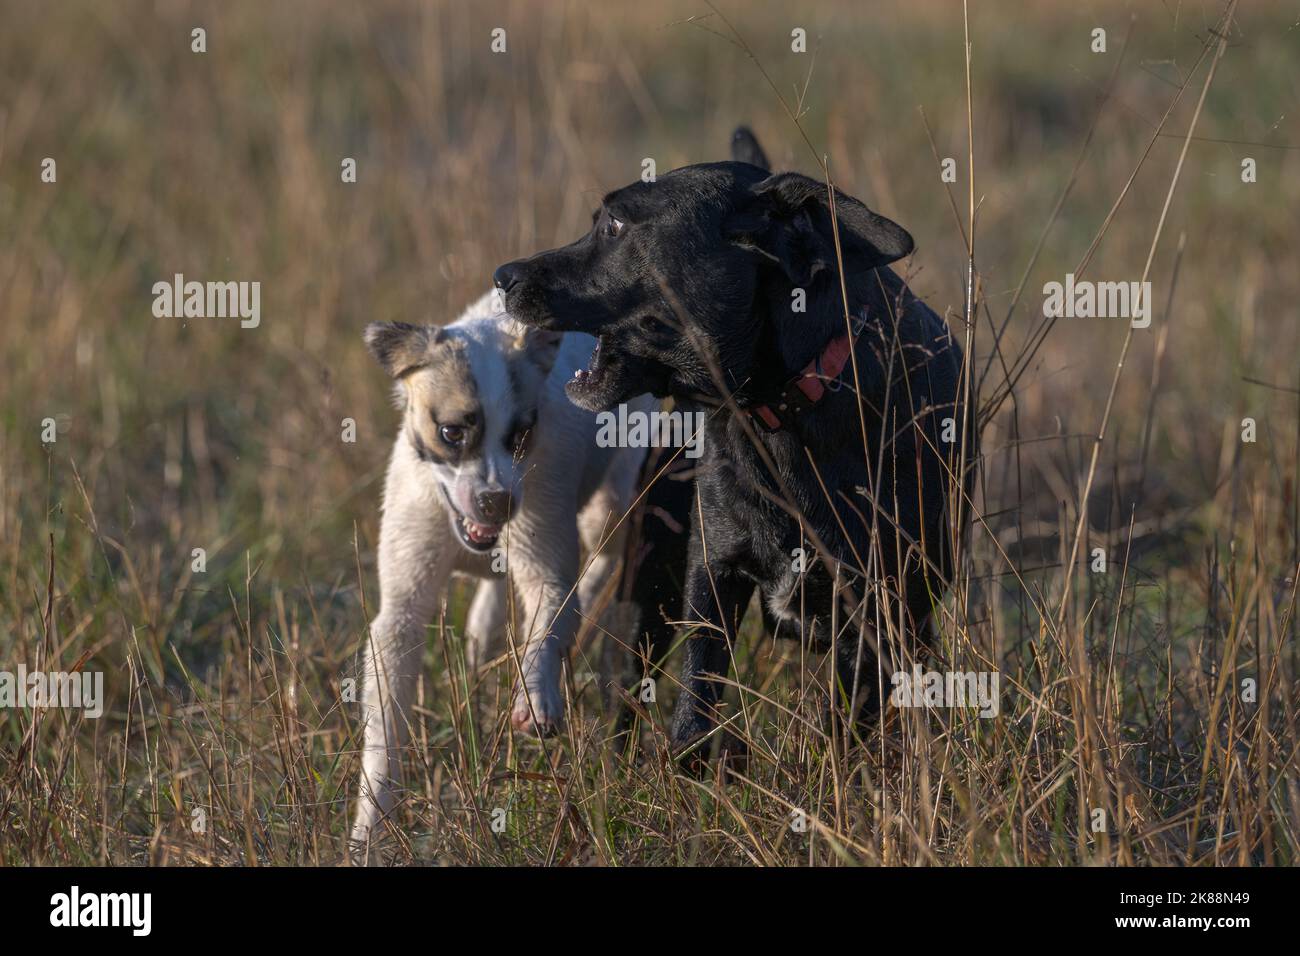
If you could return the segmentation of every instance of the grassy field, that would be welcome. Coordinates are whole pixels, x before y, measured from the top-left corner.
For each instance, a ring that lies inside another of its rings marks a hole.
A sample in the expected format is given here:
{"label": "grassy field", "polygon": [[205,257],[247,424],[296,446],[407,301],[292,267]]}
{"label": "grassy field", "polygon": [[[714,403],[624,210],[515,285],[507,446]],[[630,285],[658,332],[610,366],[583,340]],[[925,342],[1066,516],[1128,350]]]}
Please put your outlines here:
{"label": "grassy field", "polygon": [[[404,802],[389,848],[394,861],[466,864],[1025,864],[1295,864],[1300,861],[1296,624],[1300,434],[1300,236],[1300,28],[1294,3],[1249,2],[1225,26],[1221,2],[971,4],[969,110],[961,3],[604,3],[29,2],[0,0],[0,606],[0,666],[104,672],[106,713],[0,708],[0,864],[333,864],[342,861],[357,772],[359,705],[346,700],[374,599],[379,485],[398,419],[359,332],[370,319],[444,322],[485,289],[498,263],[579,236],[602,192],[637,178],[647,156],[661,169],[724,157],[731,128],[749,122],[778,166],[818,174],[823,155],[837,183],[915,235],[911,285],[973,345],[984,451],[961,578],[942,610],[934,667],[1002,673],[1001,714],[897,709],[861,744],[828,737],[817,720],[827,669],[791,644],[749,639],[739,648],[733,693],[752,752],[743,776],[697,781],[675,773],[664,752],[668,689],[632,758],[611,747],[588,646],[576,651],[568,681],[577,718],[565,736],[541,744],[508,728],[509,666],[466,676],[457,636],[431,627]],[[1043,319],[1042,285],[1067,275],[1153,283],[1154,319],[1145,330],[1118,319]],[[261,281],[261,321],[155,319],[151,286],[178,273],[196,279]],[[973,205],[974,309],[965,299]],[[458,625],[467,595],[456,592],[444,623]],[[489,50],[494,27],[507,29],[506,53]],[[793,28],[807,30],[807,53],[791,51]],[[193,28],[206,29],[206,53],[191,51]],[[341,182],[343,159],[356,159],[356,183]]]}

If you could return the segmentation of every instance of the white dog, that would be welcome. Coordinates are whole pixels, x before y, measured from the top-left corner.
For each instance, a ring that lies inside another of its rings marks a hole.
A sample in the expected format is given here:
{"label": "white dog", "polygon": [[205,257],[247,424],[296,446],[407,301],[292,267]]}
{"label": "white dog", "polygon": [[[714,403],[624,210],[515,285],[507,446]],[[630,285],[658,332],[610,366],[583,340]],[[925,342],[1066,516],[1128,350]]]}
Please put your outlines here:
{"label": "white dog", "polygon": [[[351,839],[362,846],[394,804],[394,778],[407,734],[410,705],[425,646],[425,636],[454,572],[481,577],[468,617],[469,666],[478,666],[495,656],[504,636],[511,634],[512,667],[521,675],[510,720],[517,729],[538,735],[552,734],[562,724],[561,664],[582,619],[614,570],[622,552],[622,534],[611,534],[632,502],[645,449],[597,447],[595,416],[570,403],[563,389],[572,369],[586,367],[596,341],[589,336],[528,330],[500,311],[495,293],[477,300],[455,323],[442,327],[376,321],[365,329],[366,344],[397,385],[396,394],[406,413],[393,450],[385,488],[378,557],[381,602],[364,647],[364,743],[359,802]],[[507,621],[507,589],[514,585],[514,620]],[[632,405],[649,409],[653,401],[645,396]],[[580,568],[580,544],[590,555]]]}

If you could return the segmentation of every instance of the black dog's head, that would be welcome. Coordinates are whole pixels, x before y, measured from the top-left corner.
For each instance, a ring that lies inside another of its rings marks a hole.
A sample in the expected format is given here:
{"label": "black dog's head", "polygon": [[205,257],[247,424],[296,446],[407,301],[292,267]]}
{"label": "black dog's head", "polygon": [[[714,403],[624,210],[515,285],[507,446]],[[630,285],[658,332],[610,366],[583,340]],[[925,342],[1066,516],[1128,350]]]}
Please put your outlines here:
{"label": "black dog's head", "polygon": [[[802,316],[789,310],[793,289],[802,288],[811,300],[815,284],[838,280],[836,247],[826,184],[795,173],[775,174],[741,161],[684,166],[649,182],[638,182],[608,194],[594,215],[592,230],[571,245],[500,266],[494,277],[509,312],[524,323],[555,330],[587,332],[599,338],[589,369],[579,370],[567,388],[572,401],[591,410],[602,410],[646,391],[658,396],[716,394],[714,370],[724,370],[733,391],[754,373],[756,350],[776,312],[782,321],[799,322]],[[834,202],[846,279],[900,259],[912,250],[912,239],[905,230],[837,190]]]}

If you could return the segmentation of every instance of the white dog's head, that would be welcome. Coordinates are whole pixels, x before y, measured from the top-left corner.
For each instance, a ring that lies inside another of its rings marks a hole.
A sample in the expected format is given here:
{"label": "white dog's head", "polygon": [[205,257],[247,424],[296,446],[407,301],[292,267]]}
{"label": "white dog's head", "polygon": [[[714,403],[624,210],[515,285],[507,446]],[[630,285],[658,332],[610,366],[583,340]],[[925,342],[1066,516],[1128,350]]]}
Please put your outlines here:
{"label": "white dog's head", "polygon": [[397,322],[373,322],[365,329],[365,343],[386,372],[397,381],[396,398],[405,410],[403,434],[420,459],[432,470],[462,545],[473,552],[489,552],[522,499],[522,484],[543,385],[555,361],[561,334],[528,329],[494,308],[495,295],[488,295],[472,306],[462,318],[447,326],[420,326]]}

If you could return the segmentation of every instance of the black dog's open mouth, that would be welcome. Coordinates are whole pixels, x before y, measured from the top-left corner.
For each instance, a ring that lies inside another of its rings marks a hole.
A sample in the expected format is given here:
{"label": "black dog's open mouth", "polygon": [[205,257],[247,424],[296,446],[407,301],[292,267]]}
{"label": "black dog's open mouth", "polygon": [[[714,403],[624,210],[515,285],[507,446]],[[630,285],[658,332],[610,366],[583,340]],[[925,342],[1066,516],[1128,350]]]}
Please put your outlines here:
{"label": "black dog's open mouth", "polygon": [[587,411],[598,412],[609,410],[617,403],[643,393],[663,397],[669,394],[674,369],[658,359],[648,359],[626,348],[624,337],[616,333],[598,335],[587,369],[577,369],[566,385],[566,393],[572,402]]}
{"label": "black dog's open mouth", "polygon": [[444,498],[453,521],[453,526],[462,544],[471,551],[481,553],[489,551],[497,542],[503,527],[499,524],[495,525],[481,523],[464,515],[452,503],[447,491],[443,488]]}
{"label": "black dog's open mouth", "polygon": [[609,371],[606,350],[602,349],[605,344],[604,336],[597,336],[595,346],[587,368],[575,370],[573,377],[566,385],[566,392],[575,403],[583,407],[590,408],[601,403],[601,398]]}
{"label": "black dog's open mouth", "polygon": [[611,345],[609,336],[597,336],[589,365],[574,372],[564,389],[573,405],[591,411],[604,411],[641,390],[629,390],[635,376],[629,376],[628,355],[616,345]]}

